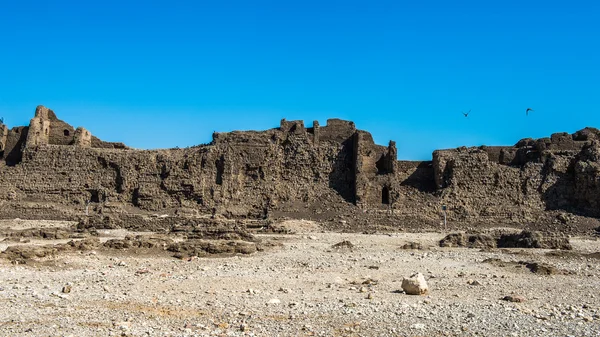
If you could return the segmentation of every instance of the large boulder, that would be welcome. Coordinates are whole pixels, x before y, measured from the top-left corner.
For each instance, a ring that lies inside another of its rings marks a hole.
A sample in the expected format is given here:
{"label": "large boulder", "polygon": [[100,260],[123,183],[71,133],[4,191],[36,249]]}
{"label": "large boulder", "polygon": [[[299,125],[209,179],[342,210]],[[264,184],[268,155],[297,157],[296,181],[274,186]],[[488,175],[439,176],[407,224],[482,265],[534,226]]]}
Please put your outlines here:
{"label": "large boulder", "polygon": [[429,293],[429,289],[426,281],[422,273],[415,273],[408,278],[404,278],[402,282],[402,288],[406,294],[411,295],[424,295]]}

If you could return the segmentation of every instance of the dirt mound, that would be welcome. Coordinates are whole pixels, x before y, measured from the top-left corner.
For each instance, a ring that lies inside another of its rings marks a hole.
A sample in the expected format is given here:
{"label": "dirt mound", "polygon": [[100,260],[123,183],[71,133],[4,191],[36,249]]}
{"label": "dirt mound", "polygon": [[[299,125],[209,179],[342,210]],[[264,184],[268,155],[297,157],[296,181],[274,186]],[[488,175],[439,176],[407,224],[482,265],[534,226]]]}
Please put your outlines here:
{"label": "dirt mound", "polygon": [[443,238],[439,243],[440,247],[456,247],[479,248],[534,248],[571,250],[572,248],[567,237],[551,235],[547,236],[541,232],[525,231],[518,233],[503,233],[499,232],[490,234],[474,234],[456,233],[450,234]]}
{"label": "dirt mound", "polygon": [[355,248],[355,245],[350,242],[351,241],[345,240],[333,245],[332,248],[340,250],[344,249],[348,249],[351,250]]}
{"label": "dirt mound", "polygon": [[38,239],[55,240],[73,238],[82,238],[84,234],[76,232],[72,230],[64,228],[41,228],[37,229],[26,229],[22,230],[10,231],[2,233],[8,241],[21,241],[21,239]]}
{"label": "dirt mound", "polygon": [[490,235],[484,234],[474,234],[454,233],[448,235],[439,242],[440,247],[456,247],[479,248],[496,248],[496,239]]}
{"label": "dirt mound", "polygon": [[578,252],[570,251],[551,251],[544,254],[547,256],[563,258],[587,258],[600,259],[600,252],[598,252],[586,254]]}
{"label": "dirt mound", "polygon": [[25,263],[29,260],[36,258],[42,258],[55,255],[61,252],[76,251],[86,251],[98,248],[100,245],[100,241],[96,238],[89,238],[82,240],[74,240],[64,244],[48,245],[20,245],[10,246],[0,254],[1,257],[17,263]]}
{"label": "dirt mound", "polygon": [[159,248],[164,250],[164,249],[175,242],[172,239],[161,236],[150,236],[138,235],[136,236],[127,236],[123,239],[111,239],[104,243],[103,247],[111,249],[128,249],[135,248],[152,249]]}
{"label": "dirt mound", "polygon": [[408,242],[400,247],[401,249],[408,250],[420,250],[424,249],[423,245],[421,243],[415,242]]}
{"label": "dirt mound", "polygon": [[222,240],[235,240],[254,241],[255,239],[253,235],[247,231],[246,226],[240,223],[215,220],[198,220],[192,219],[180,224],[172,226],[170,230],[170,234],[179,235],[192,240],[199,239]]}
{"label": "dirt mound", "polygon": [[518,261],[519,262],[511,261],[504,261],[500,259],[496,258],[490,258],[481,262],[493,265],[497,267],[505,268],[509,267],[516,268],[525,268],[533,273],[543,275],[566,275],[571,273],[567,271],[559,269],[549,264],[545,263],[536,262]]}
{"label": "dirt mound", "polygon": [[58,253],[59,249],[53,246],[38,246],[21,245],[17,246],[12,246],[7,248],[1,255],[11,261],[16,262],[22,263],[26,260],[29,260],[35,258],[41,258],[54,255]]}
{"label": "dirt mound", "polygon": [[213,254],[252,254],[260,249],[256,243],[240,241],[216,241],[194,240],[188,240],[183,242],[173,243],[167,247],[167,251],[173,252],[176,258],[201,257]]}
{"label": "dirt mound", "polygon": [[498,240],[497,245],[500,248],[530,248],[553,249],[572,250],[572,247],[569,242],[568,238],[554,235],[547,236],[540,232],[524,231],[517,234],[502,234]]}
{"label": "dirt mound", "polygon": [[536,274],[549,275],[566,274],[565,272],[556,268],[555,267],[545,263],[531,262],[519,262],[520,264],[524,264],[527,269]]}

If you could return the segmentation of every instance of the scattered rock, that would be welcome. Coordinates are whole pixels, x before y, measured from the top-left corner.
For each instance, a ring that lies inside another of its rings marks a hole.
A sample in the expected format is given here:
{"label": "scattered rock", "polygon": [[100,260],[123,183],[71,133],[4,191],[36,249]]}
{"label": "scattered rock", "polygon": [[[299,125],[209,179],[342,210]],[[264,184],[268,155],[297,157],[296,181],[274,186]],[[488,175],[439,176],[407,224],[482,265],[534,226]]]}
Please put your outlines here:
{"label": "scattered rock", "polygon": [[571,273],[569,272],[555,268],[555,267],[545,263],[520,261],[518,262],[508,261],[504,261],[497,258],[490,258],[483,261],[483,263],[488,263],[498,267],[523,267],[523,266],[532,272],[537,274],[548,275],[566,275]]}
{"label": "scattered rock", "polygon": [[482,285],[479,281],[470,279],[467,281],[468,286],[469,285],[476,286],[480,286]]}
{"label": "scattered rock", "polygon": [[408,250],[422,250],[423,248],[422,244],[417,242],[408,242],[400,247],[401,249]]}
{"label": "scattered rock", "polygon": [[67,285],[62,288],[62,293],[67,294],[71,292],[72,288],[72,286],[71,285]]}
{"label": "scattered rock", "polygon": [[516,303],[521,303],[526,301],[527,300],[523,297],[519,296],[510,296],[510,295],[502,298],[502,300],[511,302]]}
{"label": "scattered rock", "polygon": [[354,249],[355,247],[355,245],[350,242],[351,241],[345,240],[343,241],[333,245],[332,248],[337,249]]}
{"label": "scattered rock", "polygon": [[531,272],[538,274],[549,275],[564,274],[566,273],[548,264],[535,262],[527,263],[529,262],[520,262],[520,263],[525,265]]}
{"label": "scattered rock", "polygon": [[411,328],[419,330],[421,330],[425,329],[425,325],[421,323],[416,323],[411,326]]}
{"label": "scattered rock", "polygon": [[496,248],[496,240],[492,236],[484,234],[473,234],[469,235],[462,233],[454,233],[448,235],[439,242],[440,247],[456,247],[479,248]]}
{"label": "scattered rock", "polygon": [[275,298],[271,299],[268,302],[268,304],[275,305],[282,303],[281,302],[279,299]]}

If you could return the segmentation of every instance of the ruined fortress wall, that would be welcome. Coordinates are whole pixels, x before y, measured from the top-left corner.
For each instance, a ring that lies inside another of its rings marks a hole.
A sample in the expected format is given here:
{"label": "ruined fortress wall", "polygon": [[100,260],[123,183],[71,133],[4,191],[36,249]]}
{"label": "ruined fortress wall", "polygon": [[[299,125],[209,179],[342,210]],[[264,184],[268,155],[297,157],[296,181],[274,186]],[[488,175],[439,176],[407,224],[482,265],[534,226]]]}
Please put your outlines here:
{"label": "ruined fortress wall", "polygon": [[390,142],[387,147],[375,144],[369,132],[357,130],[353,122],[331,119],[322,127],[316,121],[311,128],[306,128],[303,122],[282,120],[279,128],[263,131],[215,133],[210,144],[184,149],[142,151],[99,140],[81,127],[68,136],[73,138],[66,144],[65,128],[50,109],[38,109],[29,127],[12,128],[6,135],[4,159],[8,165],[0,168],[0,201],[46,202],[81,210],[86,201],[98,206],[113,204],[149,211],[177,211],[187,209],[200,213],[214,213],[237,217],[264,217],[272,210],[289,205],[329,204],[324,209],[338,209],[341,203],[354,204],[365,211],[383,212],[387,210],[417,218],[439,219],[440,204],[448,205],[449,219],[474,221],[483,219],[494,220],[534,221],[539,214],[547,210],[566,210],[600,217],[600,147],[595,129],[586,129],[569,137],[560,133],[546,139],[521,141],[513,147],[462,148],[434,151],[432,161],[416,162],[397,161],[396,143]]}
{"label": "ruined fortress wall", "polygon": [[[88,200],[95,202],[120,202],[148,210],[181,207],[191,207],[206,212],[217,212],[237,216],[262,216],[278,203],[292,201],[311,202],[325,194],[336,193],[352,201],[354,183],[352,135],[340,144],[327,140],[315,145],[306,131],[290,130],[284,132],[275,129],[262,132],[236,132],[216,135],[213,144],[189,149],[148,151],[96,149],[77,146],[43,145],[25,149],[22,163],[3,172],[0,183],[11,186],[25,200],[40,200],[77,205],[81,205]],[[343,132],[332,133],[338,140]],[[52,169],[52,174],[48,174],[48,168]]]}

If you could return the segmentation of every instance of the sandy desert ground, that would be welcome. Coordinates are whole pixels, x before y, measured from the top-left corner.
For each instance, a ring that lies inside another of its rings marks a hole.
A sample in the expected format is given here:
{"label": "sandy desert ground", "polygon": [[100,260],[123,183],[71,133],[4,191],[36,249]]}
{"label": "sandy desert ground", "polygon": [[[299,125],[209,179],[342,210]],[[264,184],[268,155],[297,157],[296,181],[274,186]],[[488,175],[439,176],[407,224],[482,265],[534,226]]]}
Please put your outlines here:
{"label": "sandy desert ground", "polygon": [[[445,233],[353,234],[322,232],[315,223],[299,222],[287,224],[298,231],[294,234],[259,234],[260,238],[277,244],[263,251],[249,255],[223,256],[175,260],[169,253],[149,254],[134,250],[68,252],[16,264],[0,258],[0,335],[5,336],[596,336],[600,335],[600,241],[593,237],[570,238],[574,251],[560,252],[538,249],[494,249],[440,248],[437,243]],[[430,289],[429,295],[415,296],[402,293],[401,280],[415,272],[423,272]],[[25,222],[3,221],[0,226],[14,228],[68,226],[68,223],[36,221]],[[518,261],[546,263],[556,268],[553,275],[532,272]],[[128,235],[124,230],[100,231],[102,240]],[[407,242],[421,243],[422,249],[402,249]],[[355,247],[332,248],[346,239]],[[29,244],[70,241],[66,240],[32,240]],[[0,251],[16,243],[2,241]],[[502,299],[511,295],[517,302]]]}

